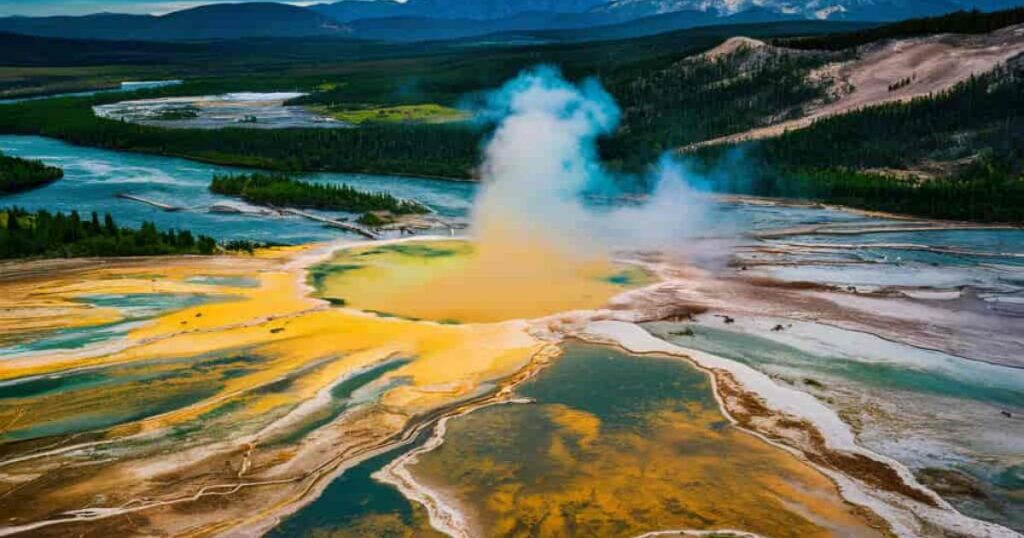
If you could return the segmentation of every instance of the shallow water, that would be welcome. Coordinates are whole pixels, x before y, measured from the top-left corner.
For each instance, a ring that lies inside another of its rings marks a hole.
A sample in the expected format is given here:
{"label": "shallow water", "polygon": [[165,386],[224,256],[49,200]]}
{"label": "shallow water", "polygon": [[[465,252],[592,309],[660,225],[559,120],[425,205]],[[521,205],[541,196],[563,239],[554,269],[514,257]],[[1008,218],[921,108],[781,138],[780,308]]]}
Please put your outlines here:
{"label": "shallow water", "polygon": [[[331,482],[317,499],[294,514],[286,518],[266,536],[270,538],[283,538],[317,536],[329,536],[333,538],[383,536],[415,536],[423,538],[445,536],[431,528],[423,508],[409,501],[397,489],[374,480],[371,475],[411,447],[406,446],[389,451],[368,460],[348,470]],[[422,433],[411,445],[421,444],[429,434],[429,430]]]}
{"label": "shallow water", "polygon": [[[215,173],[237,173],[245,170],[167,157],[112,151],[71,145],[57,140],[32,136],[0,136],[0,150],[9,155],[37,159],[64,169],[64,178],[39,189],[0,198],[0,204],[55,211],[110,212],[120,224],[137,226],[144,221],[154,221],[158,226],[189,229],[194,233],[210,235],[220,240],[243,239],[292,244],[353,236],[340,230],[325,227],[319,223],[296,217],[263,217],[208,213],[209,206],[219,202],[233,202],[237,199],[211,194],[208,189],[211,178]],[[417,178],[353,174],[322,173],[303,175],[302,179],[325,183],[346,184],[369,190],[387,192],[426,203],[444,217],[460,218],[467,216],[475,190],[474,184]],[[168,212],[134,201],[116,198],[118,193],[128,193],[186,208],[177,212]],[[351,216],[344,213],[310,211],[333,216]]]}
{"label": "shallow water", "polygon": [[145,419],[156,415],[181,409],[210,397],[222,389],[227,381],[250,371],[250,359],[244,356],[209,356],[121,366],[34,378],[5,384],[0,389],[0,415],[16,417],[19,410],[27,410],[26,416],[0,435],[0,441],[21,440],[98,430]]}
{"label": "shallow water", "polygon": [[[170,128],[186,128],[215,129],[229,127],[265,129],[290,128],[350,128],[350,124],[317,114],[302,106],[283,106],[286,101],[306,94],[289,92],[273,93],[244,92],[215,95],[187,97],[173,97],[125,101],[97,106],[93,108],[97,116],[126,122]],[[161,115],[179,113],[186,111],[195,117],[166,119]]]}
{"label": "shallow water", "polygon": [[477,534],[487,536],[634,536],[650,530],[738,528],[764,535],[821,536],[831,535],[864,536],[874,535],[838,498],[830,481],[786,453],[734,428],[722,414],[712,393],[708,376],[682,360],[628,355],[614,349],[585,345],[568,345],[564,355],[517,391],[535,403],[489,407],[451,421],[442,447],[421,456],[412,473],[473,516]]}
{"label": "shallow water", "polygon": [[[981,497],[974,495],[947,495],[953,503],[968,514],[1019,529],[1024,528],[1022,497],[1024,484],[1011,480],[1021,467],[1020,455],[1024,449],[1024,430],[1019,428],[1021,420],[1002,415],[1005,410],[1015,417],[1024,416],[1024,370],[970,361],[936,352],[919,349],[837,329],[801,323],[768,337],[702,325],[660,322],[645,324],[645,328],[656,336],[688,348],[696,349],[744,363],[824,399],[861,430],[860,438],[869,448],[896,458],[916,471],[939,468],[966,473],[983,493]],[[841,348],[829,344],[840,341],[845,343]]]}
{"label": "shallow water", "polygon": [[91,345],[123,338],[132,330],[141,326],[144,321],[164,313],[209,303],[231,300],[228,296],[219,297],[199,294],[179,294],[142,293],[138,294],[100,295],[78,297],[76,302],[96,307],[117,309],[123,317],[120,321],[106,324],[77,327],[27,334],[15,339],[13,344],[0,347],[0,357],[24,353],[36,353],[44,351],[75,350]]}

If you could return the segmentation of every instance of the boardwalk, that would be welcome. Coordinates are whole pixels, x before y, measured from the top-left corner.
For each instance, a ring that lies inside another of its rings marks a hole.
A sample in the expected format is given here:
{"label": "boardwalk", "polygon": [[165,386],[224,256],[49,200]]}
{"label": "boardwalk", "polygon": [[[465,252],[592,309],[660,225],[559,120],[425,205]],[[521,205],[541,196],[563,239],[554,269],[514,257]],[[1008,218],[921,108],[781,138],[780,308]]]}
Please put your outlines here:
{"label": "boardwalk", "polygon": [[353,223],[341,221],[291,208],[281,208],[280,212],[284,214],[289,214],[320,222],[328,226],[334,227],[359,234],[370,239],[380,239],[381,235],[370,229]]}
{"label": "boardwalk", "polygon": [[118,198],[140,202],[160,209],[169,212],[179,211],[183,208],[167,204],[157,201],[126,193],[120,193],[115,195]]}

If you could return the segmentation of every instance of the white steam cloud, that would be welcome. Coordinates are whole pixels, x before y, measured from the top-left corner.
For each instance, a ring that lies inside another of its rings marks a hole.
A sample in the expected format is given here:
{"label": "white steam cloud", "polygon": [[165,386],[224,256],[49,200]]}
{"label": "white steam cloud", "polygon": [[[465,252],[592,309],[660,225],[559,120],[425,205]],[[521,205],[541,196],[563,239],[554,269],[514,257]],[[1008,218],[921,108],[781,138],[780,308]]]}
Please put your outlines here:
{"label": "white steam cloud", "polygon": [[526,71],[489,96],[484,116],[498,125],[486,147],[482,172],[484,183],[475,205],[474,231],[484,249],[490,238],[511,239],[523,245],[542,245],[580,254],[603,254],[619,248],[679,250],[685,239],[699,234],[706,221],[707,197],[691,187],[695,178],[668,156],[652,168],[649,184],[655,185],[649,196],[635,204],[600,205],[587,200],[585,193],[615,193],[620,184],[598,159],[597,139],[616,130],[621,113],[611,96],[593,78],[576,85],[567,82],[555,68],[541,67]]}

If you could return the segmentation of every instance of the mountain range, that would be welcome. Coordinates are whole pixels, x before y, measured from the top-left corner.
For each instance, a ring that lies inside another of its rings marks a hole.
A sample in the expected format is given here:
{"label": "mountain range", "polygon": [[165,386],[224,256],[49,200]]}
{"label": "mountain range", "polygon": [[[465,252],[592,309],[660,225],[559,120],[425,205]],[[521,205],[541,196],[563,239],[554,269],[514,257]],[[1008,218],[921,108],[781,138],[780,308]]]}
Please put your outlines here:
{"label": "mountain range", "polygon": [[12,17],[0,18],[0,31],[47,37],[114,40],[180,41],[241,38],[246,37],[292,37],[325,35],[346,36],[351,32],[337,21],[316,11],[285,4],[265,2],[254,2],[241,4],[212,4],[174,12],[162,16],[101,13],[77,17],[65,16],[41,17]]}
{"label": "mountain range", "polygon": [[78,17],[0,17],[0,31],[39,36],[86,39],[162,41],[197,41],[254,37],[326,36],[387,41],[416,41],[461,39],[521,32],[560,30],[549,35],[555,39],[577,40],[628,38],[697,26],[804,19],[864,21],[887,21],[940,14],[962,9],[997,10],[1021,4],[1024,0],[408,0],[402,3],[391,0],[343,0],[304,7],[266,2],[206,5],[158,16],[103,13]]}
{"label": "mountain range", "polygon": [[335,3],[313,5],[312,9],[343,22],[369,18],[396,17],[422,17],[439,19],[495,20],[530,12],[557,13],[583,13],[603,6],[608,0],[411,0],[401,3],[390,0],[343,0]]}

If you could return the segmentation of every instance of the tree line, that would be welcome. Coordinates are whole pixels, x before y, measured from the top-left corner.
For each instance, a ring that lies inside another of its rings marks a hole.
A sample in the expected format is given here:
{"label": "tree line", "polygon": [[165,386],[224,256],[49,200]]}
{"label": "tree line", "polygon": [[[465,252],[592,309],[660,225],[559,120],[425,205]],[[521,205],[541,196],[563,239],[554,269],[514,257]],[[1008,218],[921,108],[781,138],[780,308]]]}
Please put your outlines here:
{"label": "tree line", "polygon": [[721,190],[730,190],[764,196],[813,199],[851,207],[934,218],[983,222],[1024,222],[1024,179],[1007,174],[1007,164],[990,155],[983,155],[971,167],[971,171],[958,177],[925,179],[914,177],[896,177],[889,174],[848,169],[798,168],[774,168],[762,171],[758,179],[744,185],[720,185]]}
{"label": "tree line", "polygon": [[63,177],[63,170],[58,167],[49,166],[39,161],[7,156],[0,152],[0,194],[9,194],[37,188],[57,180]]}
{"label": "tree line", "polygon": [[416,214],[429,212],[428,208],[417,202],[398,198],[388,193],[363,191],[346,184],[332,185],[303,182],[283,174],[252,173],[236,175],[214,175],[210,185],[210,191],[217,194],[239,197],[250,203],[283,207],[310,208],[351,212],[363,212],[384,210],[396,214]]}
{"label": "tree line", "polygon": [[87,98],[56,98],[0,106],[0,132],[55,137],[77,144],[110,149],[188,157],[218,164],[254,167],[280,171],[328,171],[371,173],[392,173],[459,178],[469,177],[475,164],[481,135],[474,126],[459,124],[433,125],[390,124],[365,126],[360,128],[260,129],[230,128],[214,130],[198,129],[167,129],[96,117],[90,106],[118,98],[106,96]]}
{"label": "tree line", "polygon": [[212,255],[218,248],[216,240],[204,235],[194,236],[190,231],[158,230],[153,222],[145,222],[138,228],[119,226],[108,212],[102,219],[94,212],[87,218],[82,218],[77,211],[52,213],[46,210],[32,211],[16,207],[0,209],[0,259],[26,258],[141,256],[180,254]]}

